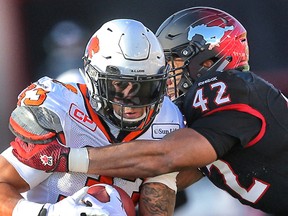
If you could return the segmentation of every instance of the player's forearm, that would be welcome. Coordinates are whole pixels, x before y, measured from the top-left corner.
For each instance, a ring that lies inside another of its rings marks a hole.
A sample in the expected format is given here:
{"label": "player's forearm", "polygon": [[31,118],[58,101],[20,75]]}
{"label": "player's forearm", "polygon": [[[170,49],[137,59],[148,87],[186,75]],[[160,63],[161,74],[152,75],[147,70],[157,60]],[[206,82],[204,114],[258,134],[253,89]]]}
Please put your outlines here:
{"label": "player's forearm", "polygon": [[[27,165],[34,168],[51,172],[55,171],[62,172],[79,172],[110,176],[129,178],[158,176],[156,175],[201,167],[211,163],[217,159],[217,155],[213,147],[206,138],[192,129],[184,128],[175,131],[167,135],[162,140],[138,140],[127,143],[119,144],[114,144],[105,147],[85,148],[76,149],[74,148],[67,148],[55,141],[44,145],[30,145],[33,151],[29,148],[23,148],[23,141],[16,140],[11,144],[13,148],[13,154],[18,160]],[[43,154],[47,160],[44,164],[42,160]]]}
{"label": "player's forearm", "polygon": [[133,141],[128,144],[118,144],[118,146],[110,146],[102,148],[88,148],[89,156],[89,166],[88,173],[96,173],[102,175],[114,176],[127,178],[128,177],[132,178],[139,177],[149,177],[158,175],[163,173],[170,172],[169,164],[167,164],[165,153],[164,149],[160,147],[163,146],[157,141],[145,141],[145,143],[138,141]]}
{"label": "player's forearm", "polygon": [[[1,169],[0,178],[0,215],[3,216],[12,215],[12,213],[16,205],[18,204],[19,200],[23,199],[23,198],[20,193],[29,190],[29,186],[20,176],[16,171],[12,165],[1,155],[0,158],[0,171]],[[32,216],[33,215],[31,209],[28,214]],[[21,211],[22,215],[26,215],[24,211]]]}
{"label": "player's forearm", "polygon": [[[205,158],[206,151],[200,151],[198,145],[203,145],[203,137],[191,129],[181,129],[167,135],[161,140],[138,141],[138,140],[127,143],[109,146],[102,148],[88,148],[89,156],[89,167],[88,172],[103,175],[131,178],[138,177],[149,177],[186,169],[189,167],[202,167],[199,165],[206,165],[201,158]],[[191,140],[191,135],[196,138]],[[199,154],[195,154],[198,150]],[[190,153],[194,152],[194,156]]]}
{"label": "player's forearm", "polygon": [[32,202],[26,201],[14,187],[6,183],[0,183],[0,215],[3,216],[13,216],[28,215],[35,216],[39,214],[44,204],[40,204]]}
{"label": "player's forearm", "polygon": [[176,195],[175,191],[167,187],[166,185],[157,183],[147,183],[142,186],[142,187],[140,195],[139,204],[139,215],[142,216],[151,216],[155,215],[159,216],[163,215],[164,216],[172,216],[174,213],[175,204],[176,200]]}
{"label": "player's forearm", "polygon": [[3,216],[11,216],[14,208],[20,199],[23,198],[18,192],[16,192],[14,188],[5,183],[0,183],[0,215]]}
{"label": "player's forearm", "polygon": [[[33,168],[50,172],[80,172],[119,177],[148,177],[153,176],[170,171],[167,162],[168,154],[165,154],[163,150],[163,145],[155,141],[134,141],[122,144],[113,144],[107,147],[83,148],[68,148],[55,141],[45,144],[37,145],[31,144],[28,152],[27,148],[23,148],[23,142],[19,139],[12,143],[13,150],[12,152],[17,159],[23,163]],[[31,154],[32,151],[35,154]]]}
{"label": "player's forearm", "polygon": [[204,166],[216,160],[217,156],[215,151],[209,142],[202,135],[191,129],[185,128],[173,132],[167,135],[162,140],[138,141],[134,141],[114,146],[114,145],[102,148],[89,148],[89,167],[88,172],[103,175],[122,177],[150,177],[172,172],[196,168]]}

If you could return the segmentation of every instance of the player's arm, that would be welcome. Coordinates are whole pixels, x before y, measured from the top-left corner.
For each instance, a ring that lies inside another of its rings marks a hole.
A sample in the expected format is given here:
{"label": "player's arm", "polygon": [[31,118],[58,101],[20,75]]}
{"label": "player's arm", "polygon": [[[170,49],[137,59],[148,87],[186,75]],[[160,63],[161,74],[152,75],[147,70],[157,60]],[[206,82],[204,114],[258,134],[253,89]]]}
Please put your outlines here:
{"label": "player's arm", "polygon": [[[30,150],[27,155],[27,150],[22,148],[21,143],[13,142],[13,152],[19,160],[31,167],[47,171],[57,171],[64,172],[69,171],[89,173],[95,173],[102,175],[129,178],[150,177],[182,170],[197,168],[209,164],[217,159],[217,154],[212,146],[206,138],[194,130],[189,128],[183,128],[170,133],[160,140],[137,140],[125,143],[103,147],[95,148],[70,149],[56,144],[52,146],[43,146],[42,150],[34,151]],[[52,163],[48,166],[43,164],[40,158],[43,152],[48,156],[52,156]]]}
{"label": "player's arm", "polygon": [[0,215],[4,216],[8,215],[12,215],[13,210],[19,200],[23,198],[20,194],[20,192],[23,192],[29,190],[29,185],[20,177],[18,173],[10,163],[1,155],[0,156],[0,171],[1,169],[0,176]]}
{"label": "player's arm", "polygon": [[[164,173],[168,173],[176,171],[202,167],[209,164],[217,159],[217,154],[212,146],[206,138],[194,130],[189,128],[183,128],[170,133],[160,140],[138,141],[134,141],[118,145],[101,148],[88,148],[89,156],[89,165],[88,172],[122,177],[145,177],[156,176]],[[109,163],[107,163],[107,159],[109,159]]]}
{"label": "player's arm", "polygon": [[176,195],[175,191],[163,184],[159,183],[155,183],[151,182],[152,183],[146,183],[142,186],[140,195],[139,204],[139,215],[142,216],[150,216],[154,215],[161,216],[172,216],[174,212],[175,203],[176,199]]}
{"label": "player's arm", "polygon": [[142,186],[140,195],[139,206],[139,211],[140,215],[155,215],[159,216],[162,215],[164,216],[173,215],[175,206],[176,199],[176,195],[177,191],[185,189],[188,186],[196,182],[203,177],[202,173],[197,169],[189,169],[179,173],[177,172],[165,174],[147,179]]}
{"label": "player's arm", "polygon": [[139,203],[139,212],[141,216],[156,215],[164,215],[162,216],[169,215],[173,215],[175,204],[177,189],[177,182],[176,184],[178,172],[173,172],[175,173],[170,173],[146,179],[141,187]]}
{"label": "player's arm", "polygon": [[178,191],[180,191],[185,189],[191,185],[198,181],[204,176],[202,172],[197,168],[189,168],[191,169],[184,170],[178,173],[176,180],[177,190]]}

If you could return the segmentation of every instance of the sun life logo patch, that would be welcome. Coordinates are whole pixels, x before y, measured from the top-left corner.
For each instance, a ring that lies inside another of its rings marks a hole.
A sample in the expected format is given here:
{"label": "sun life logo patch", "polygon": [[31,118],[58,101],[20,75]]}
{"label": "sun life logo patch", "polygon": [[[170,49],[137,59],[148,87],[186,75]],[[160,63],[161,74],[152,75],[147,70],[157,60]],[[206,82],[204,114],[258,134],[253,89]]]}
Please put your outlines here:
{"label": "sun life logo patch", "polygon": [[155,139],[161,139],[166,135],[180,128],[180,125],[176,123],[175,124],[171,123],[166,124],[162,123],[164,124],[159,124],[155,123],[157,124],[152,124],[152,138]]}

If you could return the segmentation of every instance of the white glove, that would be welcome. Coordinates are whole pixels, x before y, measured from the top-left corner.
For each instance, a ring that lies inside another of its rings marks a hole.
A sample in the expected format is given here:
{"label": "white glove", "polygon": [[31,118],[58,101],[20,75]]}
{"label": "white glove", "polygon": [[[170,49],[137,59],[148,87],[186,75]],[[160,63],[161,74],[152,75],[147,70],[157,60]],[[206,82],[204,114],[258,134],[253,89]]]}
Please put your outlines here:
{"label": "white glove", "polygon": [[93,206],[91,207],[86,205],[82,200],[82,199],[87,193],[88,187],[84,187],[75,193],[71,196],[69,196],[57,203],[53,204],[45,204],[39,214],[39,216],[92,216],[109,216],[109,214],[106,210],[102,209],[97,206]]}
{"label": "white glove", "polygon": [[103,203],[98,200],[94,197],[89,194],[85,195],[82,201],[88,205],[89,205],[93,208],[100,208],[105,211],[105,210],[110,213],[108,214],[111,216],[127,216],[126,212],[123,205],[122,201],[118,192],[116,189],[109,185],[103,184],[96,184],[99,185],[105,186],[106,191],[110,197],[110,201],[105,203]]}

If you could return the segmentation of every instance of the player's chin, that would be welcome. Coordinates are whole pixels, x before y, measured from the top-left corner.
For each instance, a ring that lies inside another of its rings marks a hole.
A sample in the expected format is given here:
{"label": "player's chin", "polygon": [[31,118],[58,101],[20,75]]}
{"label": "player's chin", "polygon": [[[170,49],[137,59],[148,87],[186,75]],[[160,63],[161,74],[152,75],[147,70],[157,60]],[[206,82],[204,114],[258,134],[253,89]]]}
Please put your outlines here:
{"label": "player's chin", "polygon": [[170,99],[174,99],[175,97],[175,93],[167,93],[167,95]]}
{"label": "player's chin", "polygon": [[122,116],[126,119],[130,119],[131,120],[139,118],[141,115],[141,114],[134,112],[128,112],[130,113],[126,113]]}

